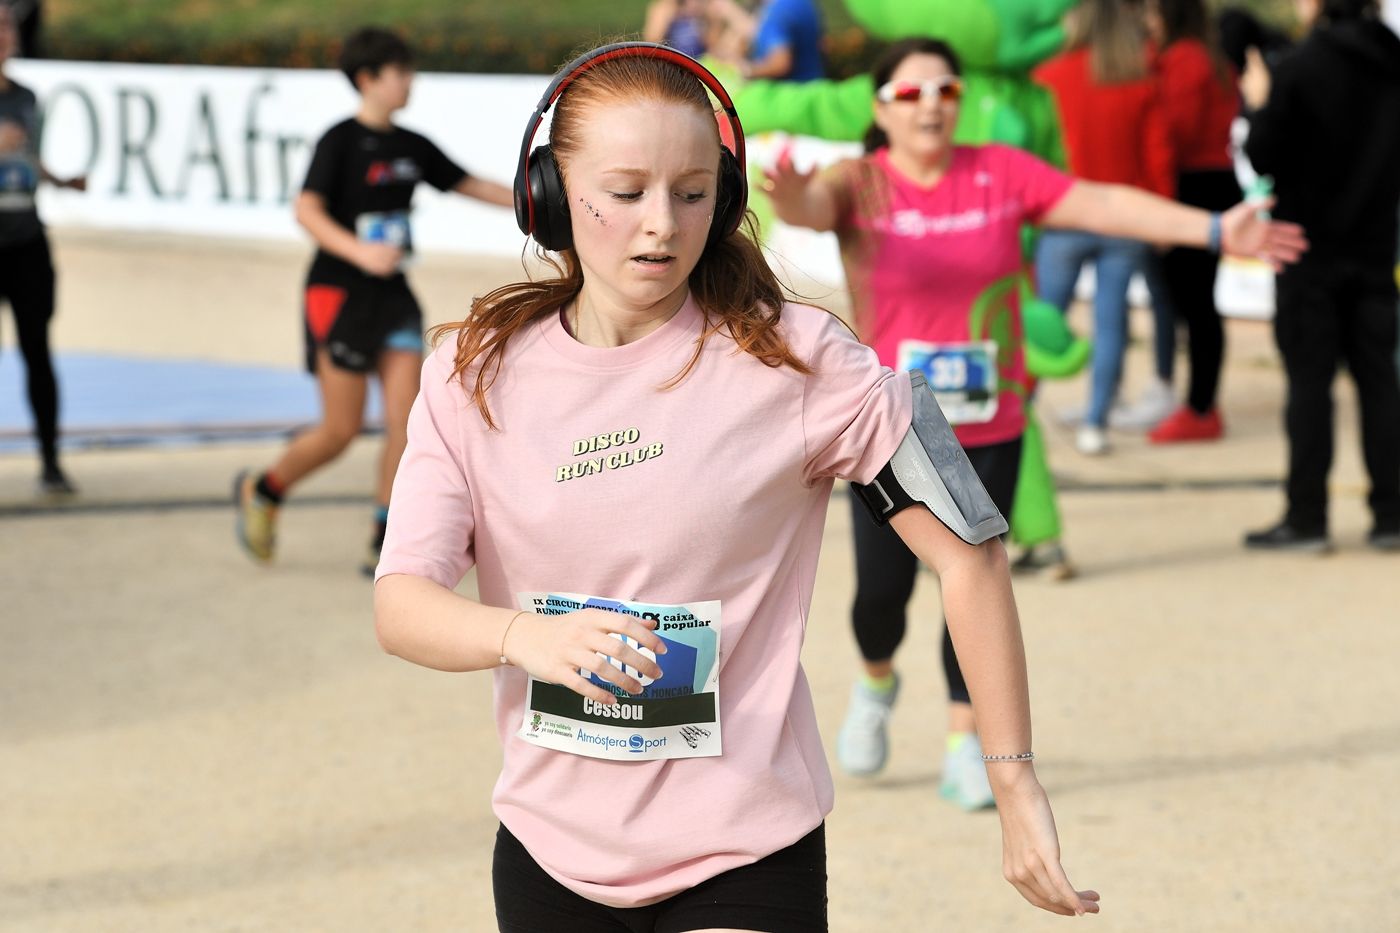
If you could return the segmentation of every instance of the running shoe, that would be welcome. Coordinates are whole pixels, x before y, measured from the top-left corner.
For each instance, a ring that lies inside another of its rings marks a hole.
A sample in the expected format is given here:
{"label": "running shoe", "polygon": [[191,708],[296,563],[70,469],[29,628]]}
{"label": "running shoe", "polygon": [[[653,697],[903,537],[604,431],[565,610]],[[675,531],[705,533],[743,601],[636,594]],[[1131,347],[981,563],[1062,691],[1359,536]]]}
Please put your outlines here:
{"label": "running shoe", "polygon": [[39,490],[43,495],[52,496],[70,496],[76,494],[77,490],[58,465],[53,464],[45,466],[39,481]]}
{"label": "running shoe", "polygon": [[873,689],[860,680],[853,687],[846,717],[837,739],[837,759],[843,770],[854,776],[872,776],[883,770],[888,758],[888,722],[899,691],[899,677],[895,673],[893,686],[885,691]]}
{"label": "running shoe", "polygon": [[994,807],[995,802],[985,765],[981,758],[982,750],[978,736],[970,733],[945,754],[939,795],[968,812]]}
{"label": "running shoe", "polygon": [[1246,534],[1243,545],[1248,549],[1316,553],[1323,553],[1331,550],[1331,545],[1325,531],[1314,531],[1299,529],[1285,521],[1270,528]]}
{"label": "running shoe", "polygon": [[1049,541],[1026,547],[1011,564],[1011,571],[1016,574],[1033,574],[1040,575],[1053,582],[1063,582],[1071,579],[1077,575],[1077,570],[1068,557],[1065,549],[1059,541]]}
{"label": "running shoe", "polygon": [[1223,434],[1223,422],[1217,408],[1203,414],[1198,414],[1188,406],[1182,406],[1162,421],[1158,426],[1148,433],[1149,441],[1160,444],[1180,442],[1206,441],[1219,439]]}
{"label": "running shoe", "polygon": [[236,475],[233,494],[236,513],[236,535],[244,550],[256,561],[266,563],[272,561],[275,545],[278,507],[258,494],[256,488],[257,477],[252,471],[245,470]]}
{"label": "running shoe", "polygon": [[362,575],[371,579],[375,576],[382,552],[384,538],[382,534],[376,534],[367,547],[365,557],[360,568]]}
{"label": "running shoe", "polygon": [[1109,452],[1110,445],[1107,433],[1104,428],[1093,425],[1085,424],[1080,426],[1076,434],[1076,447],[1079,452],[1087,456],[1100,456]]}
{"label": "running shoe", "polygon": [[1108,420],[1109,427],[1117,430],[1132,431],[1146,431],[1155,427],[1171,414],[1176,406],[1176,396],[1170,384],[1159,380],[1154,380],[1145,388],[1137,401],[1130,405],[1114,405],[1109,413]]}

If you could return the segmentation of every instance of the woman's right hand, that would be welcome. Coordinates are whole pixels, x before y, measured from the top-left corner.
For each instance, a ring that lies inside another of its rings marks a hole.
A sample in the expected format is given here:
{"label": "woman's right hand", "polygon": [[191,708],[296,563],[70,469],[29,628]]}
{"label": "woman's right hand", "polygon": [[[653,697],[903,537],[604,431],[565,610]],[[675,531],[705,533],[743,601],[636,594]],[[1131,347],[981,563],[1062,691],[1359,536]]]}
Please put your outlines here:
{"label": "woman's right hand", "polygon": [[355,263],[363,272],[374,277],[387,278],[395,274],[398,270],[403,257],[403,249],[384,243],[375,243],[361,242],[357,244]]}
{"label": "woman's right hand", "polygon": [[815,166],[804,173],[797,170],[793,162],[790,144],[784,147],[779,154],[773,167],[764,171],[766,181],[762,187],[777,208],[784,206],[796,206],[801,204],[809,186],[816,173]]}
{"label": "woman's right hand", "polygon": [[[666,653],[666,647],[654,630],[657,623],[630,615],[597,609],[584,609],[555,617],[530,613],[518,616],[507,630],[503,650],[506,658],[535,678],[564,686],[583,696],[605,705],[616,703],[617,697],[588,678],[589,672],[631,694],[641,693],[642,683],[609,660],[613,658],[625,667],[654,680],[663,675],[654,657]],[[650,652],[645,654],[618,636],[623,636]]]}

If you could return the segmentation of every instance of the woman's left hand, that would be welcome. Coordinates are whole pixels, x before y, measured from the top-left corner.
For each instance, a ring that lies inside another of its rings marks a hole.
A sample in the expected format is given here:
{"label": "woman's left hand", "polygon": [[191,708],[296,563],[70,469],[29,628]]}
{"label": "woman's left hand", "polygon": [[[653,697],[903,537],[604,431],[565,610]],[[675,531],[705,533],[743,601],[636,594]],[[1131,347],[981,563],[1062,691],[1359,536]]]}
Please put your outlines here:
{"label": "woman's left hand", "polygon": [[1297,224],[1269,219],[1267,212],[1276,199],[1271,198],[1241,202],[1223,213],[1221,217],[1221,251],[1226,254],[1260,259],[1270,264],[1279,273],[1285,265],[1295,263],[1308,248],[1309,244],[1302,227]]}
{"label": "woman's left hand", "polygon": [[[1006,879],[1033,905],[1060,915],[1073,916],[1099,912],[1100,895],[1094,890],[1077,891],[1069,881],[1060,863],[1060,848],[1053,816],[1045,791],[1032,774],[1022,775],[1012,784],[1000,786],[996,775],[992,775],[1003,834],[1003,869]],[[1027,765],[1020,763],[991,764],[992,768],[1026,769]]]}

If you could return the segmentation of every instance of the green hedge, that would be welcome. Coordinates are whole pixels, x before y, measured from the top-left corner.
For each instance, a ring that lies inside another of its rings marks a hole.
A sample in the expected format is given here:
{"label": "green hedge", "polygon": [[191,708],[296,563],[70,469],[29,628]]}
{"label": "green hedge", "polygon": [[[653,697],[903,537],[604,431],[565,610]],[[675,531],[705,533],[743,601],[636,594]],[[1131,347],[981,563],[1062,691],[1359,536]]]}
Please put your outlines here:
{"label": "green hedge", "polygon": [[[81,33],[47,34],[46,43],[49,57],[68,60],[293,68],[334,68],[343,35],[304,29],[291,34],[233,39],[211,37],[195,42],[189,35],[172,31],[151,30],[137,36],[119,38]],[[532,37],[529,43],[504,36],[416,26],[399,30],[414,46],[420,70],[471,73],[550,73],[586,45],[577,34],[545,33]],[[828,63],[833,76],[842,77],[866,71],[878,50],[878,44],[857,28],[849,27],[828,37]]]}

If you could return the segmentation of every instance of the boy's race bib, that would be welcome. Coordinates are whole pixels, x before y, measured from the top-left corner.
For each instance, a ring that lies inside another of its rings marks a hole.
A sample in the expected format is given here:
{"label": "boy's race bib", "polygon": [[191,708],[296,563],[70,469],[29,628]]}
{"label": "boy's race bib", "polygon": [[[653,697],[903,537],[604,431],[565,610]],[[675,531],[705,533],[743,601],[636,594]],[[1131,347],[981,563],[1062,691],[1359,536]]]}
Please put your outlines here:
{"label": "boy's race bib", "polygon": [[381,243],[397,247],[403,251],[404,256],[400,263],[400,268],[407,265],[413,251],[410,219],[408,211],[392,211],[390,212],[371,212],[358,215],[356,219],[356,235],[359,240],[370,243]]}
{"label": "boy's race bib", "polygon": [[997,362],[997,345],[995,341],[980,341],[956,343],[940,343],[906,340],[899,343],[896,367],[902,371],[921,371],[933,391],[946,418],[951,425],[986,423],[996,416],[999,398]]}
{"label": "boy's race bib", "polygon": [[[573,594],[518,593],[519,608],[543,615],[561,615],[590,607],[657,621],[656,632],[667,646],[667,653],[655,658],[664,675],[655,681],[628,667],[622,668],[643,685],[643,692],[633,697],[590,673],[589,680],[616,695],[617,704],[605,706],[556,684],[529,677],[523,721],[517,736],[535,745],[584,756],[620,760],[647,760],[719,756],[722,751],[718,693],[720,601],[708,601],[679,605],[650,604]],[[616,636],[647,657],[652,653],[629,639]]]}

